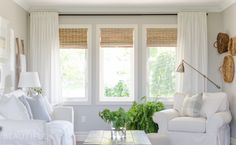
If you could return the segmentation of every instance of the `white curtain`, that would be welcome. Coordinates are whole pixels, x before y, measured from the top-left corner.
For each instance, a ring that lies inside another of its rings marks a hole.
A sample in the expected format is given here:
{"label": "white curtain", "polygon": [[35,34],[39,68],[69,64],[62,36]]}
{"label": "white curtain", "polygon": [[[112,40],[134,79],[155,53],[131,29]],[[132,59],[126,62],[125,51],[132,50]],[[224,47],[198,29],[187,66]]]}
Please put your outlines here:
{"label": "white curtain", "polygon": [[[180,64],[182,59],[183,59],[197,69],[204,74],[207,74],[208,59],[207,36],[207,17],[205,12],[181,12],[179,13],[178,14],[178,31],[177,54],[177,64]],[[185,66],[185,72],[183,73],[177,73],[177,91],[181,92],[192,93],[198,93],[200,92],[207,91],[207,85],[206,80],[195,71],[186,65]]]}
{"label": "white curtain", "polygon": [[39,75],[42,87],[46,93],[46,95],[51,103],[53,104],[57,104],[62,102],[60,88],[59,53],[59,30],[58,13],[56,12],[31,12],[30,17],[30,51],[29,49],[30,56],[29,54],[30,60],[29,58],[30,71],[35,71],[39,73]]}

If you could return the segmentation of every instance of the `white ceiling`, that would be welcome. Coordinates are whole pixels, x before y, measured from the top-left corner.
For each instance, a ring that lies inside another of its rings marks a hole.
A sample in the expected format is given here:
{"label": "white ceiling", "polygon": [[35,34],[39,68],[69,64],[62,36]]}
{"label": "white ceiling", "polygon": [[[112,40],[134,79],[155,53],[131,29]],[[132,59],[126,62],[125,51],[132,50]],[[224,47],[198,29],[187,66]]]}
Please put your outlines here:
{"label": "white ceiling", "polygon": [[91,13],[98,12],[102,13],[103,12],[111,12],[115,13],[122,12],[139,13],[143,11],[148,13],[161,12],[167,12],[188,11],[190,10],[195,11],[205,11],[209,12],[214,11],[222,11],[222,10],[236,2],[236,0],[13,0],[17,3],[26,9],[31,11],[38,10],[55,10],[66,13],[67,12],[82,12],[86,13],[90,12]]}

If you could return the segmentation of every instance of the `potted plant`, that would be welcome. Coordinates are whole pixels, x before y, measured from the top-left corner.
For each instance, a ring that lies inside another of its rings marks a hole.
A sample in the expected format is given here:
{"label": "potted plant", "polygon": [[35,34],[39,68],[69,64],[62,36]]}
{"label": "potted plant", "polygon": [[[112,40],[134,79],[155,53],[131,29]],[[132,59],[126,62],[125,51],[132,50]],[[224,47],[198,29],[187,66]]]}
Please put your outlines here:
{"label": "potted plant", "polygon": [[142,100],[140,103],[134,102],[130,109],[129,109],[128,113],[130,120],[129,124],[127,125],[127,129],[132,130],[143,130],[147,133],[154,133],[158,132],[158,124],[157,124],[153,121],[152,117],[154,113],[160,111],[164,109],[164,105],[162,102],[156,101],[147,101],[147,97],[145,95],[143,98],[142,96]]}
{"label": "potted plant", "polygon": [[126,126],[129,122],[129,118],[128,114],[123,108],[119,108],[117,111],[110,111],[109,109],[105,109],[101,112],[99,112],[99,116],[106,122],[110,124],[111,124],[111,138],[114,139],[121,139],[126,138]]}

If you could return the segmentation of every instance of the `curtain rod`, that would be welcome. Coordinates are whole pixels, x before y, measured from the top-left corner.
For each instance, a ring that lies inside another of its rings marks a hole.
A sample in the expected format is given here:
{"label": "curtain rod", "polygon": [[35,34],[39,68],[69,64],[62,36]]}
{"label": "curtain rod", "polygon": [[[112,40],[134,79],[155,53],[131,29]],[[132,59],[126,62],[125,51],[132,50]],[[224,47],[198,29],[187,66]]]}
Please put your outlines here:
{"label": "curtain rod", "polygon": [[156,16],[154,15],[166,16],[177,15],[177,13],[173,13],[167,14],[169,13],[166,14],[162,13],[164,14],[161,13],[159,14],[59,14],[59,16]]}

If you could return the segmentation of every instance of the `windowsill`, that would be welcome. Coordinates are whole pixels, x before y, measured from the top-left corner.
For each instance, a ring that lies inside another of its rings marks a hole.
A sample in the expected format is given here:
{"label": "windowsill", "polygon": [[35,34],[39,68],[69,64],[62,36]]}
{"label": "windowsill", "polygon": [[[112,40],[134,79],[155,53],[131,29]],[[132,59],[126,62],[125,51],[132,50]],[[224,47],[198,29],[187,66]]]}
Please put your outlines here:
{"label": "windowsill", "polygon": [[160,101],[161,102],[166,106],[170,107],[174,105],[174,101],[173,97],[162,97],[154,98],[148,97],[147,100],[150,101]]}
{"label": "windowsill", "polygon": [[68,106],[72,106],[85,105],[91,105],[91,101],[85,100],[87,101],[81,100],[65,100],[67,101],[63,101],[62,105]]}

